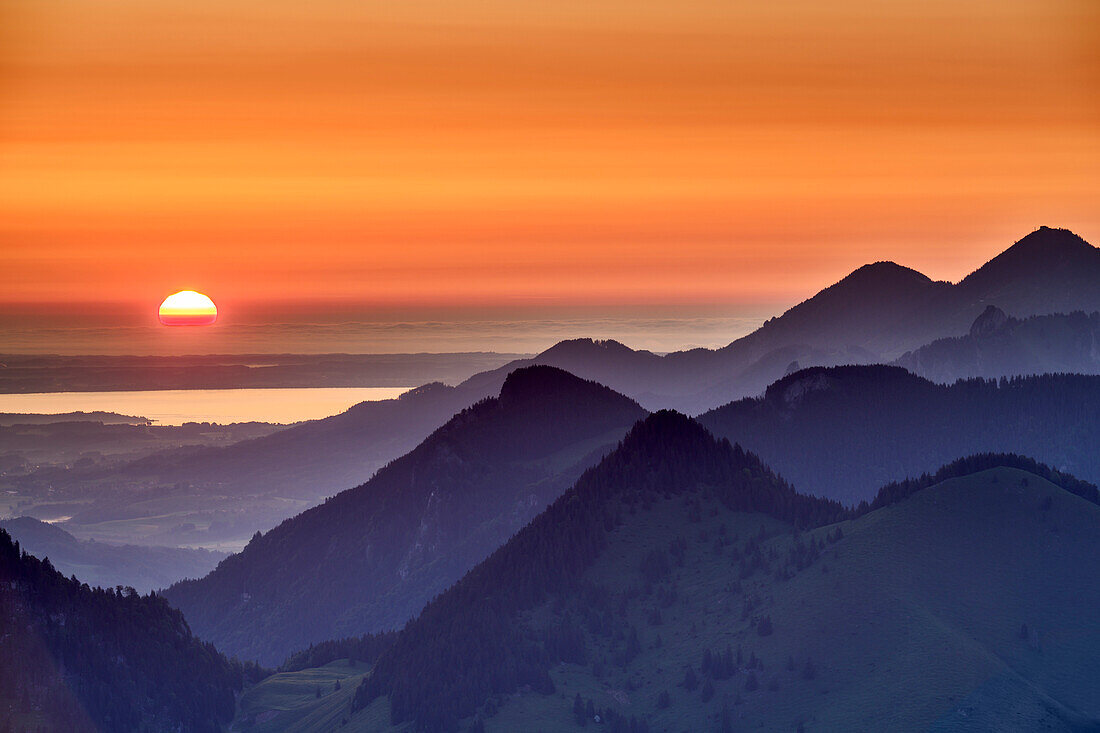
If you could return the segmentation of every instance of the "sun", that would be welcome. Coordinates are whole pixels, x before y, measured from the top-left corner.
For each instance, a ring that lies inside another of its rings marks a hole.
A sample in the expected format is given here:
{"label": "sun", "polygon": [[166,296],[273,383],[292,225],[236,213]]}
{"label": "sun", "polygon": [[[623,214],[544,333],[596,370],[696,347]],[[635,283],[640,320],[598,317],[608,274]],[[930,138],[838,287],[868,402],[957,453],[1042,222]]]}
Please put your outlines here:
{"label": "sun", "polygon": [[204,294],[191,290],[183,290],[168,296],[161,304],[159,310],[159,319],[162,324],[168,326],[197,326],[213,324],[217,318],[217,308],[212,300]]}

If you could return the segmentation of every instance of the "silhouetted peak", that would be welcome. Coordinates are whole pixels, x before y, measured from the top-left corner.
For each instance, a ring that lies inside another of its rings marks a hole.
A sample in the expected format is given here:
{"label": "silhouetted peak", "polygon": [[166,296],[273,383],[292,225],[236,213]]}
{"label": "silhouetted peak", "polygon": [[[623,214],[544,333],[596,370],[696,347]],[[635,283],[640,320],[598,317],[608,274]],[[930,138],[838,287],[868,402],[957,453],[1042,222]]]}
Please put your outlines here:
{"label": "silhouetted peak", "polygon": [[781,378],[768,387],[765,394],[765,401],[776,402],[788,407],[796,405],[809,395],[814,393],[851,387],[858,391],[870,385],[881,385],[884,381],[897,383],[923,381],[906,370],[900,367],[877,364],[869,365],[849,365],[833,367],[810,367]]}
{"label": "silhouetted peak", "polygon": [[767,342],[768,334],[811,344],[821,344],[833,348],[843,344],[842,339],[853,338],[852,329],[856,332],[869,328],[882,328],[874,323],[887,323],[894,329],[898,310],[908,311],[938,289],[950,286],[945,283],[937,283],[917,271],[886,260],[862,266],[842,279],[792,308],[779,317],[768,319],[760,329],[724,348],[730,349],[747,342]]}
{"label": "silhouetted peak", "polygon": [[1009,321],[1009,317],[999,308],[993,305],[989,305],[975,320],[972,325],[969,332],[972,337],[984,336],[992,333],[1000,329]]}
{"label": "silhouetted peak", "polygon": [[618,397],[625,403],[633,401],[596,382],[580,378],[565,370],[547,365],[534,365],[517,369],[507,376],[501,388],[500,399],[502,405],[511,407],[537,401],[551,400],[561,402],[590,399],[597,395]]}
{"label": "silhouetted peak", "polygon": [[1042,226],[1017,242],[1002,254],[1013,254],[1054,257],[1092,252],[1097,249],[1069,229]]}
{"label": "silhouetted peak", "polygon": [[890,261],[880,261],[865,265],[857,269],[834,286],[840,288],[854,288],[876,290],[883,288],[903,288],[922,287],[932,283],[931,279],[917,271]]}
{"label": "silhouetted peak", "polygon": [[1020,240],[963,280],[960,285],[981,285],[985,286],[1012,279],[1031,279],[1045,272],[1053,272],[1071,276],[1100,267],[1100,250],[1069,230],[1041,227]]}
{"label": "silhouetted peak", "polygon": [[623,439],[620,450],[637,453],[654,462],[658,461],[670,452],[682,452],[686,449],[716,445],[716,439],[701,425],[691,418],[673,410],[661,410],[651,414],[636,424]]}
{"label": "silhouetted peak", "polygon": [[637,423],[631,430],[624,442],[632,436],[650,433],[677,433],[685,431],[696,431],[701,434],[707,434],[706,430],[691,418],[675,410],[665,409],[656,411]]}
{"label": "silhouetted peak", "polygon": [[589,355],[594,354],[628,354],[634,352],[631,348],[615,340],[598,340],[590,338],[578,338],[560,341],[539,355],[543,357],[552,356],[556,357]]}

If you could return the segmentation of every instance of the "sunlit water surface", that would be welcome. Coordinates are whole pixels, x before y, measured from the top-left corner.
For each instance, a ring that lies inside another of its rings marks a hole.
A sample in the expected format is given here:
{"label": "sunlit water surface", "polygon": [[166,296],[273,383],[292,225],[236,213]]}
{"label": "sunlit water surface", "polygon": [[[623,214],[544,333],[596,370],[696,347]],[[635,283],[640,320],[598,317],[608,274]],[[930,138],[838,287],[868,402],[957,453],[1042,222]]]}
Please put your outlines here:
{"label": "sunlit water surface", "polygon": [[106,411],[147,418],[157,425],[181,425],[187,422],[210,422],[222,424],[245,422],[289,423],[320,418],[339,413],[357,403],[395,398],[409,389],[405,387],[373,387],[369,388],[275,388],[196,390],[169,390],[0,394],[0,412],[54,414],[82,411]]}

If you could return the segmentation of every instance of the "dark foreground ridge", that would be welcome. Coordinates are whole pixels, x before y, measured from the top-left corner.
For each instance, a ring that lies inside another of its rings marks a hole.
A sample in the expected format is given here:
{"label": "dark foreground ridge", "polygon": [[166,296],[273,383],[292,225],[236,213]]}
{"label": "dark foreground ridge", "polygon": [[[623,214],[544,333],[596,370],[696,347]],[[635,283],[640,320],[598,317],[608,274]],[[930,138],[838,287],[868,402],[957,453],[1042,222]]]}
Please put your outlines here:
{"label": "dark foreground ridge", "polygon": [[881,488],[876,497],[869,505],[862,503],[855,513],[859,515],[898,503],[919,491],[952,478],[957,478],[996,468],[1008,468],[1017,469],[1040,477],[1060,488],[1093,504],[1100,505],[1100,489],[1095,485],[1054,469],[1029,457],[1012,454],[985,453],[962,458],[942,467],[934,473],[891,483]]}
{"label": "dark foreground ridge", "polygon": [[226,660],[214,647],[193,637],[182,615],[154,594],[140,596],[131,589],[103,590],[64,577],[46,561],[28,555],[0,529],[0,718],[17,729],[68,731],[186,730],[218,732],[234,715],[234,692],[241,689],[246,675],[257,676],[259,671]]}
{"label": "dark foreground ridge", "polygon": [[[648,626],[661,634],[692,637],[709,612],[677,600],[678,573],[670,573],[669,562],[684,567],[682,534],[670,544],[671,560],[651,528],[656,516],[688,506],[684,519],[669,519],[680,531],[699,532],[701,543],[710,548],[704,529],[685,528],[719,523],[713,551],[705,550],[688,576],[716,587],[706,593],[745,594],[740,626],[749,617],[754,638],[771,636],[772,615],[755,617],[753,606],[813,566],[817,573],[828,573],[823,557],[828,545],[839,542],[849,531],[875,538],[876,553],[887,552],[888,562],[939,563],[947,548],[929,547],[927,560],[901,549],[895,559],[889,550],[890,527],[871,514],[952,479],[1001,474],[1031,477],[1037,483],[1100,504],[1096,487],[1016,454],[982,454],[958,460],[932,474],[883,487],[874,501],[850,510],[833,501],[800,495],[774,474],[757,457],[724,440],[716,440],[697,422],[673,412],[657,412],[635,426],[615,451],[583,475],[572,488],[486,560],[428,605],[399,635],[355,694],[353,715],[383,696],[388,698],[393,725],[411,722],[420,731],[458,731],[461,720],[473,718],[474,731],[483,716],[492,716],[500,702],[525,691],[549,695],[559,690],[554,681],[560,664],[605,680],[600,669],[609,662],[625,674],[650,677],[661,652],[635,668],[633,660],[648,647],[640,643],[635,619],[644,609]],[[733,568],[726,557],[731,536],[725,533],[725,521],[754,527],[766,516],[773,523],[732,554]],[[1010,503],[1031,500],[1028,493],[973,495],[988,503],[966,507],[989,515],[1017,511]],[[702,666],[716,685],[753,662],[729,657],[729,648]],[[641,566],[642,585],[609,590],[606,568],[594,582],[588,573],[599,564],[613,563],[612,577],[633,574]],[[644,731],[645,707],[634,725],[608,707],[607,730]],[[842,568],[869,583],[883,571],[864,569],[859,555]],[[908,509],[918,526],[935,521],[926,509]],[[858,608],[845,609],[845,594],[830,603],[850,617]],[[814,675],[812,660],[801,660],[796,674]],[[1036,499],[1034,509],[1024,511],[1049,511],[1051,502]],[[741,683],[752,691],[759,668]],[[776,614],[776,623],[800,623]],[[578,721],[585,717],[585,704],[579,705]],[[660,608],[668,608],[664,628]]]}
{"label": "dark foreground ridge", "polygon": [[553,629],[540,638],[531,638],[517,616],[553,594],[577,590],[580,577],[605,548],[608,534],[624,522],[624,512],[648,508],[658,499],[697,491],[712,494],[733,511],[763,513],[801,527],[814,527],[846,517],[848,512],[836,502],[799,495],[755,456],[724,440],[718,441],[693,420],[674,412],[661,410],[636,425],[614,451],[512,539],[450,589],[429,604],[418,618],[411,621],[356,694],[355,704],[359,709],[381,695],[389,695],[394,722],[413,720],[421,730],[451,730],[490,695],[513,692],[523,686],[548,694],[555,689],[547,671],[552,664],[577,657],[578,632],[569,628]]}

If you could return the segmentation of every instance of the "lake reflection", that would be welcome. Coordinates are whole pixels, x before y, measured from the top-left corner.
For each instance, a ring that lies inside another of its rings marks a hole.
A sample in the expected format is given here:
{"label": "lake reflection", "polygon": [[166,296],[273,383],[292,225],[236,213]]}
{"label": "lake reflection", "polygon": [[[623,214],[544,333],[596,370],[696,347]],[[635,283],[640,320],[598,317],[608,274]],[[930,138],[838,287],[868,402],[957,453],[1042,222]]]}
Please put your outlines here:
{"label": "lake reflection", "polygon": [[289,423],[326,417],[338,413],[359,402],[392,399],[409,389],[404,387],[366,388],[277,388],[198,390],[171,390],[0,394],[0,412],[15,413],[55,414],[82,411],[104,411],[144,417],[159,425],[181,425],[186,422],[214,422],[222,424],[245,422]]}

